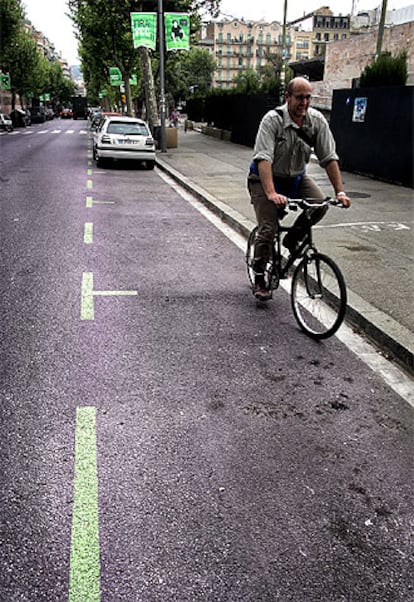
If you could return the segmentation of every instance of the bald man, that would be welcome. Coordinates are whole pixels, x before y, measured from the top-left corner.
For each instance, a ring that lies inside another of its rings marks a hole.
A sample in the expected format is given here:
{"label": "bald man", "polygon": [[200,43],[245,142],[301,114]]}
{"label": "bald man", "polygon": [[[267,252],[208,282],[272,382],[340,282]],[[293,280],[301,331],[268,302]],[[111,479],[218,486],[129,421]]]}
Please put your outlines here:
{"label": "bald man", "polygon": [[[345,207],[350,207],[351,201],[345,193],[333,136],[327,121],[321,113],[310,106],[312,95],[312,86],[306,78],[296,77],[289,82],[285,95],[285,104],[267,113],[262,119],[256,138],[253,157],[248,178],[248,188],[255,211],[258,225],[258,232],[256,237],[254,263],[255,279],[253,293],[259,301],[268,301],[272,295],[265,282],[264,271],[270,256],[272,245],[279,219],[283,218],[288,198],[309,198],[323,200],[326,196],[312,178],[306,174],[306,165],[310,161],[312,150],[316,155],[321,166],[325,169],[334,190],[334,196],[340,200]],[[296,220],[291,231],[285,237],[282,244],[292,252],[306,234],[306,226],[308,217],[314,225],[326,214],[326,207],[305,210]]]}

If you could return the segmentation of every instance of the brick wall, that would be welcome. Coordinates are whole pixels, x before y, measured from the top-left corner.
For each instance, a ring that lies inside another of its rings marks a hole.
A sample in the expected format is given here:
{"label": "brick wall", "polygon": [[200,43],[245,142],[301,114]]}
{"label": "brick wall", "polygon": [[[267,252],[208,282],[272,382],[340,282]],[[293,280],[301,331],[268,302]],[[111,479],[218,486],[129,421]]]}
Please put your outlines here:
{"label": "brick wall", "polygon": [[[355,35],[350,38],[327,45],[325,61],[324,80],[320,82],[312,82],[315,99],[313,105],[318,108],[325,109],[331,109],[333,89],[352,88],[352,78],[359,78],[365,66],[375,57],[377,40],[377,32]],[[414,21],[389,28],[384,30],[382,50],[391,52],[393,55],[406,47],[408,53],[407,61],[408,73],[407,85],[414,85]]]}

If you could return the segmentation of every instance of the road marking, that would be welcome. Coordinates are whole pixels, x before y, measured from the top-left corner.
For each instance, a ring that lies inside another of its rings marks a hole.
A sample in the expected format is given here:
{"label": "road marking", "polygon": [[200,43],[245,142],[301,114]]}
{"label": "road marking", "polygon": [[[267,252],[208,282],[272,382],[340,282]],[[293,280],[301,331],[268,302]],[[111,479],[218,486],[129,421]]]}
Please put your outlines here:
{"label": "road marking", "polygon": [[93,175],[93,173],[92,169],[88,169],[87,172],[88,175],[91,176]]}
{"label": "road marking", "polygon": [[84,243],[87,244],[92,244],[93,242],[93,223],[87,222],[84,226]]}
{"label": "road marking", "polygon": [[93,197],[91,196],[87,196],[86,199],[86,208],[93,208],[91,207],[95,204],[115,204],[115,202],[113,201],[103,201],[93,200]]}
{"label": "road marking", "polygon": [[[354,332],[352,327],[348,326],[344,323],[335,335],[340,340],[371,369],[382,377],[389,387],[414,408],[414,390],[412,377],[394,363],[388,360],[368,341],[363,337]],[[196,209],[218,229],[223,233],[245,254],[247,239],[222,221],[218,216],[214,214],[204,205],[183,188],[169,176],[158,170],[159,176]],[[291,278],[280,281],[280,285],[290,296],[291,284]]]}
{"label": "road marking", "polygon": [[96,407],[77,407],[76,414],[74,485],[70,563],[69,602],[100,602],[100,555],[99,532],[98,497],[97,449],[96,438]]}
{"label": "road marking", "polygon": [[87,183],[87,187],[88,189],[92,189],[93,188],[93,184],[92,180],[88,180]]}
{"label": "road marking", "polygon": [[397,231],[402,230],[410,230],[409,226],[405,224],[396,222],[381,222],[364,222],[346,223],[342,223],[326,225],[317,225],[313,228],[319,229],[323,229],[344,228],[348,227],[356,229],[359,229],[377,232],[381,232],[384,230],[393,230]]}
{"label": "road marking", "polygon": [[67,134],[73,134],[74,132],[75,131],[70,129],[65,132]]}
{"label": "road marking", "polygon": [[135,296],[139,293],[134,290],[106,290],[98,291],[100,290],[93,291],[93,272],[84,272],[82,277],[81,296],[81,320],[94,320],[94,296]]}
{"label": "road marking", "polygon": [[58,129],[54,130],[51,131],[52,134],[56,134],[61,133],[62,130]]}

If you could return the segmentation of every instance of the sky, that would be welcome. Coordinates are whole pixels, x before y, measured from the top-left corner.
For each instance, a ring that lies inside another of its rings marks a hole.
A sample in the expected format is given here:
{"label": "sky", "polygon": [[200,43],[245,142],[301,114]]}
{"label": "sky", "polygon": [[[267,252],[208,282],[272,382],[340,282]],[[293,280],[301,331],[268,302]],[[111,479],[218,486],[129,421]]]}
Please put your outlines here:
{"label": "sky", "polygon": [[[79,63],[77,52],[77,41],[74,35],[72,21],[64,14],[70,11],[67,6],[67,0],[22,0],[26,15],[35,27],[42,32],[69,63],[71,65]],[[263,20],[283,22],[284,0],[221,0],[221,14],[238,18],[244,17],[245,20]],[[336,14],[349,14],[352,9],[352,0],[306,0],[306,11],[304,11],[304,0],[287,0],[287,22],[296,19],[322,6],[328,6]],[[357,11],[372,9],[382,5],[382,0],[355,0]],[[387,11],[412,5],[414,0],[387,0]]]}

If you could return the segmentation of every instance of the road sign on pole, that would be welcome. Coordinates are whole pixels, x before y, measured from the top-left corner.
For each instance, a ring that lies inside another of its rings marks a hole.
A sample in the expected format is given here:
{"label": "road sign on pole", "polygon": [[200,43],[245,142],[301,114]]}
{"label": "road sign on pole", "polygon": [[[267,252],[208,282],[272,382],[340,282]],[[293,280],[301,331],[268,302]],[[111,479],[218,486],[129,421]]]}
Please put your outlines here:
{"label": "road sign on pole", "polygon": [[10,90],[11,88],[11,82],[10,75],[8,74],[0,74],[0,85],[1,89]]}

